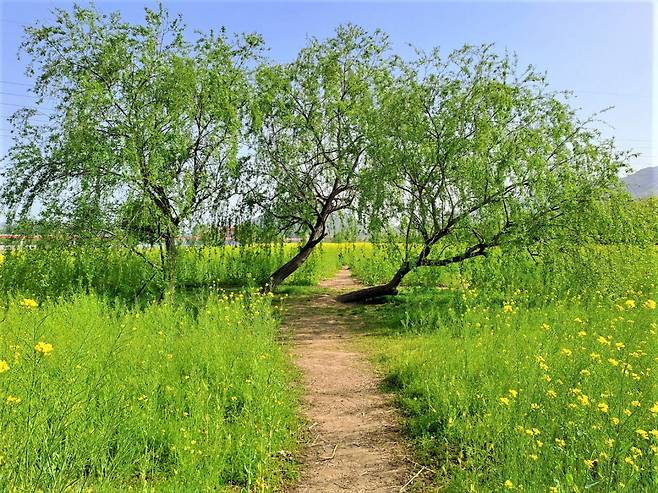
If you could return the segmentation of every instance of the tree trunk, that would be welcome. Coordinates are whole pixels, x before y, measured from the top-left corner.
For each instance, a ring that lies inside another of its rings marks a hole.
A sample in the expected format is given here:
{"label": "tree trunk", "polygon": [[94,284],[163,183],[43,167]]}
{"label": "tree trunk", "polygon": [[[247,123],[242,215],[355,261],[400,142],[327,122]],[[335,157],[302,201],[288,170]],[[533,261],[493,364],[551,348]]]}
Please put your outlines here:
{"label": "tree trunk", "polygon": [[363,302],[385,296],[389,296],[396,295],[398,292],[397,288],[405,276],[411,269],[409,263],[405,262],[398,270],[393,277],[388,283],[351,292],[338,296],[336,300],[345,303],[356,303]]}
{"label": "tree trunk", "polygon": [[312,252],[315,247],[321,242],[324,236],[315,239],[313,234],[296,255],[273,273],[269,278],[264,290],[269,291],[273,290],[298,269],[306,260]]}
{"label": "tree trunk", "polygon": [[165,270],[164,274],[166,285],[165,298],[169,298],[175,292],[176,276],[176,271],[177,253],[178,253],[176,241],[176,235],[172,233],[168,233],[165,237],[165,249],[166,253],[165,264]]}

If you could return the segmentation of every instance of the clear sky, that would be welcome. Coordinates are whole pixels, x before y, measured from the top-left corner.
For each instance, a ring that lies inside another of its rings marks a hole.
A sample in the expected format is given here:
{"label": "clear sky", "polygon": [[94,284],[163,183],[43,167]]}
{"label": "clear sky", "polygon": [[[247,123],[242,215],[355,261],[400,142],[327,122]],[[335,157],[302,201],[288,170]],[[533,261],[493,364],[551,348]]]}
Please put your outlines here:
{"label": "clear sky", "polygon": [[[193,1],[163,2],[171,11],[181,13],[190,29],[206,30],[223,26],[234,32],[257,32],[263,35],[270,50],[270,57],[279,61],[291,61],[308,36],[328,37],[339,23],[351,22],[369,29],[380,28],[387,32],[396,50],[404,53],[409,43],[425,49],[438,45],[445,51],[464,45],[494,42],[498,48],[517,52],[522,64],[531,63],[548,74],[548,79],[554,89],[572,89],[578,97],[574,102],[585,116],[609,106],[615,107],[603,116],[612,127],[603,127],[606,135],[615,136],[620,146],[642,153],[632,164],[635,169],[658,164],[658,141],[652,146],[652,114],[658,107],[652,98],[654,54],[653,27],[656,5],[650,1],[621,1],[576,2],[529,1],[521,2],[373,2],[314,2],[248,2]],[[22,25],[51,19],[50,10],[55,7],[69,8],[73,2],[49,1],[0,1],[0,155],[4,155],[10,142],[7,116],[21,106],[33,104],[34,98],[28,95],[29,81],[23,74],[26,60],[18,60],[16,55],[22,34]],[[97,6],[104,11],[120,11],[126,19],[135,22],[143,19],[143,7],[156,5],[147,1],[97,2]]]}

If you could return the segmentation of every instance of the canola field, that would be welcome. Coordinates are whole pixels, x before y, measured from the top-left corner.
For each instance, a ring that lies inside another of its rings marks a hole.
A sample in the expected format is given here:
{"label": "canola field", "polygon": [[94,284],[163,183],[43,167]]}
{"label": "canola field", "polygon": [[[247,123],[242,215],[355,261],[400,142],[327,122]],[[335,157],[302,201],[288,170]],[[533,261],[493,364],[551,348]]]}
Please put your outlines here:
{"label": "canola field", "polygon": [[[143,258],[119,249],[22,250],[4,253],[0,261],[1,307],[0,364],[0,490],[11,491],[281,491],[298,472],[299,447],[303,437],[298,398],[301,386],[279,331],[281,297],[259,293],[256,282],[293,251],[295,245],[191,248],[181,251],[179,286],[175,296],[162,302],[155,294],[159,287]],[[627,245],[546,249],[538,258],[521,251],[503,251],[450,268],[419,270],[411,274],[398,295],[385,304],[354,307],[369,324],[363,347],[380,369],[404,416],[404,427],[417,461],[432,471],[428,491],[525,491],[529,492],[646,491],[658,490],[658,250]],[[399,264],[387,245],[328,243],[312,255],[310,262],[281,290],[301,293],[345,264],[368,285],[383,281]]]}

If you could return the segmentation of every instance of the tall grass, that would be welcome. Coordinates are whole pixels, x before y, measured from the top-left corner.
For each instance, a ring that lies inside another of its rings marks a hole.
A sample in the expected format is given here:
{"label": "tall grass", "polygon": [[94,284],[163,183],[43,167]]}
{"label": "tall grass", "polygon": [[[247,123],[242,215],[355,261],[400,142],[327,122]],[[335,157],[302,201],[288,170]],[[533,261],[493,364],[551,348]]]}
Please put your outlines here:
{"label": "tall grass", "polygon": [[[138,254],[126,248],[92,247],[65,248],[45,245],[34,249],[22,249],[5,252],[0,267],[0,293],[16,293],[41,298],[67,296],[81,291],[98,293],[110,299],[133,300],[137,297],[147,300],[159,297],[165,287],[159,268],[160,254],[157,249],[140,250]],[[180,288],[198,288],[254,286],[260,284],[277,268],[294,255],[298,245],[291,244],[209,247],[181,247],[177,264],[177,281]],[[338,247],[334,243],[317,247],[305,264],[286,281],[291,284],[314,285],[321,278],[331,276],[340,266]]]}
{"label": "tall grass", "polygon": [[215,491],[234,486],[246,489],[272,488],[295,471],[289,460],[298,427],[295,394],[289,384],[293,377],[287,359],[276,342],[277,325],[269,297],[252,294],[212,294],[205,300],[196,299],[183,303],[153,303],[143,310],[112,307],[95,295],[73,295],[69,301],[43,303],[35,308],[33,301],[12,300],[3,316],[0,347],[0,491],[125,491],[131,488],[158,491]]}
{"label": "tall grass", "polygon": [[548,491],[552,492],[597,491],[654,491],[658,489],[658,322],[657,309],[658,252],[654,247],[608,246],[554,250],[544,258],[533,259],[518,252],[502,252],[455,269],[443,289],[407,286],[393,307],[368,307],[393,329],[367,344],[385,371],[387,383],[396,393],[419,458],[434,471],[434,479],[443,491]]}

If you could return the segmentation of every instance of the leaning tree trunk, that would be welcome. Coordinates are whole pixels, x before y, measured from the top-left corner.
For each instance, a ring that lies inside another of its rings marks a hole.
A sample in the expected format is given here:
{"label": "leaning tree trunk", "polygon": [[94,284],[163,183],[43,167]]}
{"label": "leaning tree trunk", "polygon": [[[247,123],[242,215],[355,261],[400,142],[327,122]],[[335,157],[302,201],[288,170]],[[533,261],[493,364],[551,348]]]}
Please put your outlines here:
{"label": "leaning tree trunk", "polygon": [[409,263],[404,263],[398,270],[390,281],[386,284],[370,287],[341,295],[336,298],[338,301],[346,303],[354,303],[363,302],[385,296],[397,295],[398,291],[397,289],[405,275],[411,270]]}
{"label": "leaning tree trunk", "polygon": [[321,242],[325,235],[316,236],[316,233],[313,233],[297,254],[273,273],[268,279],[268,281],[264,289],[267,291],[273,290],[278,286],[297,270],[307,259],[317,245]]}

